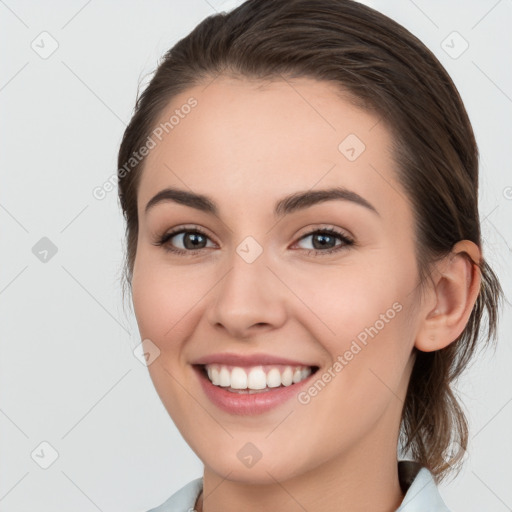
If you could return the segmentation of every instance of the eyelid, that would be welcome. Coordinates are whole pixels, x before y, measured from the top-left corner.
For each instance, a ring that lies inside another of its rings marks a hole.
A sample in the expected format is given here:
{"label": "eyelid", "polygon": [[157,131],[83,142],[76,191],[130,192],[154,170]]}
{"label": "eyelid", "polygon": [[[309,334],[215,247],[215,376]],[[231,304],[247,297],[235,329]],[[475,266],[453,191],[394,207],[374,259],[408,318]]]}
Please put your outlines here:
{"label": "eyelid", "polygon": [[205,228],[201,226],[193,224],[187,224],[183,225],[179,225],[173,228],[166,230],[161,234],[158,232],[156,232],[154,238],[157,239],[166,237],[170,236],[171,238],[175,236],[184,232],[198,232],[203,235],[207,237],[217,245],[220,245],[215,241],[215,237],[211,235],[211,232]]}
{"label": "eyelid", "polygon": [[309,225],[303,229],[304,233],[297,235],[297,239],[301,239],[305,236],[310,235],[318,231],[327,231],[331,230],[355,242],[355,238],[350,231],[344,228],[339,227],[335,225],[331,224],[319,223],[321,224],[317,224]]}

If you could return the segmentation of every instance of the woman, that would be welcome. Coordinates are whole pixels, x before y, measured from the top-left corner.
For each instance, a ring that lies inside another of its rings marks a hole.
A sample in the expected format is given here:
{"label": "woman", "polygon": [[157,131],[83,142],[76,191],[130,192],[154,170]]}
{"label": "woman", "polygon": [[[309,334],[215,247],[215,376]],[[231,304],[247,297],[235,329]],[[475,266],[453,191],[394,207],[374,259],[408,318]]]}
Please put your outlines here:
{"label": "woman", "polygon": [[[497,278],[483,258],[478,209],[478,151],[469,119],[454,84],[432,53],[403,27],[373,9],[349,0],[250,0],[228,13],[208,17],[167,53],[138,103],[119,150],[119,194],[127,225],[126,281],[130,285],[138,327],[151,356],[147,366],[158,394],[186,441],[204,463],[204,473],[152,511],[316,510],[385,511],[447,511],[435,485],[459,463],[468,442],[467,422],[450,386],[476,350],[484,309],[488,314],[488,340],[495,335],[501,289]],[[410,459],[398,461],[397,448]]]}

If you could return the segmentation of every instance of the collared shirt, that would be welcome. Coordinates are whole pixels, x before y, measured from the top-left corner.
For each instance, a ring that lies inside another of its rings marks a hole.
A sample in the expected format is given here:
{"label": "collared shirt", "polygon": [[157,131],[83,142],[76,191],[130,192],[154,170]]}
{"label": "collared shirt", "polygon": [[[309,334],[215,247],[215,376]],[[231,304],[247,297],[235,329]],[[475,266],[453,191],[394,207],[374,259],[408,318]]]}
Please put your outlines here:
{"label": "collared shirt", "polygon": [[[440,495],[432,474],[428,469],[413,461],[398,461],[398,470],[400,485],[405,495],[401,505],[395,512],[450,512]],[[203,487],[203,477],[193,480],[180,489],[161,505],[147,512],[193,512],[195,504]]]}

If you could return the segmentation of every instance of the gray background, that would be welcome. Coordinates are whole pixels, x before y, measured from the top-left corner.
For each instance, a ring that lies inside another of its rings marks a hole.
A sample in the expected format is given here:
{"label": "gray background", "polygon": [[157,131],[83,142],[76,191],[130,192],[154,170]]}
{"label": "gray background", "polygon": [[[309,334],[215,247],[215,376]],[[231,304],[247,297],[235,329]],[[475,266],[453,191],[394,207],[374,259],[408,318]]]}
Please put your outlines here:
{"label": "gray background", "polygon": [[[208,0],[135,2],[86,0],[56,1],[0,0],[0,38],[2,46],[0,89],[2,151],[0,155],[0,214],[2,249],[0,253],[0,451],[0,511],[143,511],[156,505],[193,478],[201,476],[202,464],[181,438],[157,396],[144,365],[132,353],[140,339],[128,303],[123,307],[120,284],[124,228],[115,190],[99,201],[91,193],[116,172],[116,153],[135,101],[138,84],[145,85],[160,56],[207,15],[240,3]],[[498,273],[508,298],[511,290],[512,181],[511,164],[512,89],[511,54],[512,0],[435,1],[419,0],[378,0],[365,2],[403,24],[430,47],[448,70],[459,89],[473,123],[481,154],[480,202],[485,255]],[[512,450],[511,307],[505,304],[497,352],[485,351],[459,382],[459,393],[469,411],[471,436],[465,469],[456,480],[441,486],[441,493],[452,511],[512,511]]]}

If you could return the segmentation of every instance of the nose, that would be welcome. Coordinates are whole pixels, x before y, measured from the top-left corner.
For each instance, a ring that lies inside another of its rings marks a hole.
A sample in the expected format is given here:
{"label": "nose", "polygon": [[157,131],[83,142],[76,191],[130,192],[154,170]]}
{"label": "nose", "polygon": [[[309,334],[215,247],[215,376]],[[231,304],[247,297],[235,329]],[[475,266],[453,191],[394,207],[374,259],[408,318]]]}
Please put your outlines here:
{"label": "nose", "polygon": [[229,262],[230,268],[212,292],[212,299],[206,315],[210,324],[217,330],[224,329],[228,335],[235,339],[244,339],[267,330],[271,330],[281,327],[286,321],[286,289],[270,268],[264,252],[254,261],[250,263],[244,260],[235,251]]}

